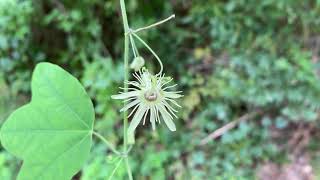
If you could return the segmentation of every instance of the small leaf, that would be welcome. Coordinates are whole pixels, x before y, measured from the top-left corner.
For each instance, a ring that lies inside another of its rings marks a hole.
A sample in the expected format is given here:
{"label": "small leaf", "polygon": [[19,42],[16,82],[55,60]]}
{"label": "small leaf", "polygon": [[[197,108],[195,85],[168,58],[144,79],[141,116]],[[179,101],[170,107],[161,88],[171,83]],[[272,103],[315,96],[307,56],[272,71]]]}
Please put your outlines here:
{"label": "small leaf", "polygon": [[17,180],[68,180],[79,171],[89,154],[92,142],[92,134],[94,118],[94,111],[92,103],[89,97],[77,79],[61,68],[55,65],[48,63],[41,63],[35,68],[32,79],[32,99],[30,103],[13,112],[1,128],[0,136],[2,145],[10,152],[24,161],[18,176]]}

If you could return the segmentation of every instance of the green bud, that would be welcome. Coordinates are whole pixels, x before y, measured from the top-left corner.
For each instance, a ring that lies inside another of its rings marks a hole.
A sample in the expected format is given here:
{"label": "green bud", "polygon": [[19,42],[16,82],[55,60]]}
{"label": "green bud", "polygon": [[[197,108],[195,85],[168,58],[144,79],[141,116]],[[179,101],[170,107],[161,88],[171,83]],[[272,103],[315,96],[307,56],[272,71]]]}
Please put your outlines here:
{"label": "green bud", "polygon": [[136,57],[135,57],[130,65],[130,68],[133,69],[135,70],[133,71],[138,71],[144,66],[145,62],[144,58],[140,56]]}

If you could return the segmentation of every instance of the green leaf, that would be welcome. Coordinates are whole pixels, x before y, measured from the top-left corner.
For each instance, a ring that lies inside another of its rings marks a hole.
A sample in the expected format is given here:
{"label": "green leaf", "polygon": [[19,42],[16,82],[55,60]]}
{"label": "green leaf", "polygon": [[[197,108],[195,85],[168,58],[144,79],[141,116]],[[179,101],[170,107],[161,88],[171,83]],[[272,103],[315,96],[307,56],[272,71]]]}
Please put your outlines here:
{"label": "green leaf", "polygon": [[24,161],[18,176],[17,180],[68,180],[79,171],[89,155],[92,142],[92,135],[94,119],[94,109],[91,100],[77,79],[58,66],[48,63],[41,63],[35,68],[32,79],[32,99],[30,103],[20,108],[11,114],[7,121],[2,125],[0,137],[2,144],[7,150]]}

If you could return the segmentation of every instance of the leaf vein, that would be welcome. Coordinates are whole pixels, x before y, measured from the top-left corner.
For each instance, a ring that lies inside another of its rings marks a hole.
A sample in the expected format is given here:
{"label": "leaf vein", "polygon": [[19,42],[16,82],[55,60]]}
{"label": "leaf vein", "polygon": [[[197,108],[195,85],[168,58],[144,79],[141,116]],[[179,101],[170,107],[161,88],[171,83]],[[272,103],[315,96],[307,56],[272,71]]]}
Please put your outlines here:
{"label": "leaf vein", "polygon": [[91,133],[88,133],[87,135],[82,138],[79,142],[71,146],[71,147],[67,149],[63,152],[59,154],[51,161],[47,164],[45,165],[43,169],[41,169],[40,173],[38,173],[35,177],[34,175],[35,179],[36,179],[42,176],[45,171],[43,170],[51,168],[54,164],[53,162],[57,161],[60,158],[65,154],[70,151],[78,145],[82,143],[88,136],[90,136]]}
{"label": "leaf vein", "polygon": [[45,74],[44,76],[47,80],[49,86],[53,89],[54,93],[59,100],[63,102],[64,102],[65,106],[75,115],[77,119],[83,123],[87,128],[90,128],[87,123],[83,120],[67,102],[66,100],[65,102],[63,97],[52,83],[50,79],[51,78],[48,78]]}

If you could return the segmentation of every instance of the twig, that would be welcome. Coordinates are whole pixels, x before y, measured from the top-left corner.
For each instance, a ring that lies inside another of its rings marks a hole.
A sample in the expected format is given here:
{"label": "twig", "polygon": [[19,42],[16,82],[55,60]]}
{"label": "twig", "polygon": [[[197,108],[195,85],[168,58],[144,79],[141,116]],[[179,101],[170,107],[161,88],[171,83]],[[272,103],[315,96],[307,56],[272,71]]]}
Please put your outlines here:
{"label": "twig", "polygon": [[133,30],[133,33],[136,33],[144,30],[149,29],[164,23],[174,18],[175,18],[175,14],[174,14],[169,17],[156,23],[150,25],[145,27],[139,28],[135,30]]}
{"label": "twig", "polygon": [[200,145],[204,145],[208,143],[211,140],[213,140],[221,136],[228,131],[233,128],[239,123],[243,122],[256,116],[259,114],[261,114],[261,111],[256,111],[254,112],[245,114],[239,118],[229,123],[228,123],[222,127],[216,130],[210,134],[205,138],[201,140]]}

